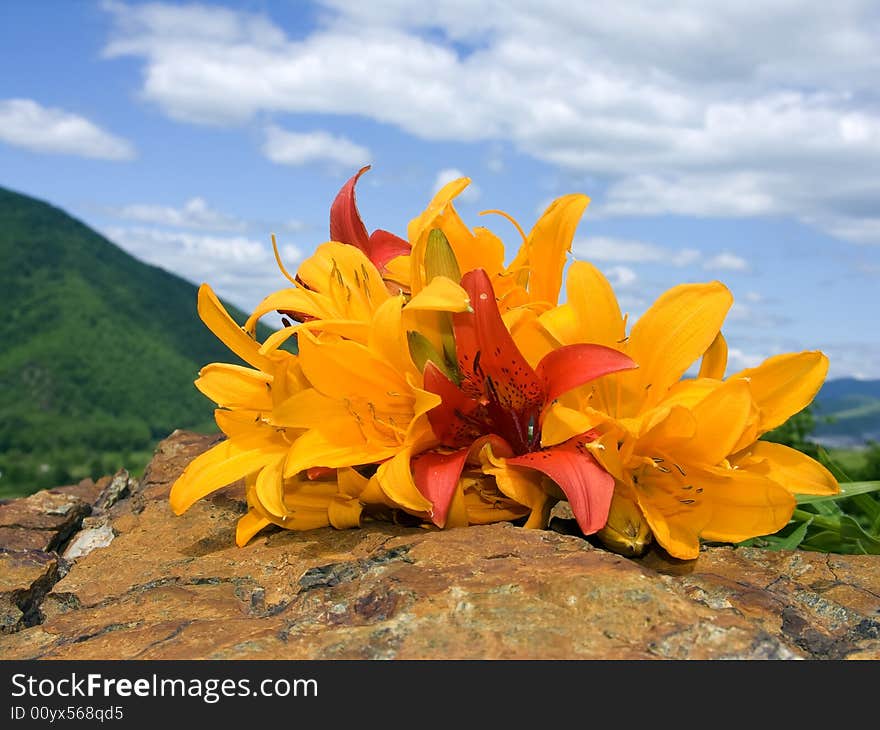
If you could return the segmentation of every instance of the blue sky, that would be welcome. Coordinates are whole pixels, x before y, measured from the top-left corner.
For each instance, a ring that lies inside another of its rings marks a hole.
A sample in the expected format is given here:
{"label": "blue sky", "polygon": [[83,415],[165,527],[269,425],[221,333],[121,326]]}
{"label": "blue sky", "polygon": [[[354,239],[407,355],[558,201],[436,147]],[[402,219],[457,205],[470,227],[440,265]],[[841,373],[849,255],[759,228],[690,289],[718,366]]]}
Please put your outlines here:
{"label": "blue sky", "polygon": [[206,280],[225,298],[246,309],[285,283],[271,256],[270,233],[277,234],[288,269],[328,237],[328,208],[339,187],[365,162],[373,167],[359,182],[358,202],[367,226],[405,234],[407,222],[424,208],[440,180],[464,174],[474,181],[457,206],[467,224],[489,226],[515,250],[516,232],[503,218],[478,216],[481,210],[500,207],[529,229],[551,199],[579,191],[593,199],[577,230],[573,257],[594,261],[613,281],[624,309],[637,318],[664,289],[683,282],[719,279],[731,288],[736,302],[724,329],[736,370],[779,352],[821,348],[831,359],[830,377],[880,378],[880,340],[877,322],[880,275],[880,13],[876,2],[775,2],[727,7],[720,3],[638,1],[616,4],[439,0],[428,7],[400,0],[166,3],[4,0],[0,14],[0,185],[49,201],[81,219],[136,256],[198,283]]}

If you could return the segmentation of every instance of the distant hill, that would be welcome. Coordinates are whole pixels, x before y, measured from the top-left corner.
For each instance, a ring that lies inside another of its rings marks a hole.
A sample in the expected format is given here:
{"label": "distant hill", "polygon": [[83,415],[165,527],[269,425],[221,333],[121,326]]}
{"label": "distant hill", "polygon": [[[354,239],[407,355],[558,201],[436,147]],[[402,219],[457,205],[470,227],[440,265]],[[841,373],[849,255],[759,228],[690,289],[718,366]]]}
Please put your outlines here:
{"label": "distant hill", "polygon": [[[125,450],[147,447],[176,428],[211,428],[212,404],[192,386],[200,366],[216,361],[239,362],[200,321],[196,311],[197,287],[177,276],[137,260],[81,222],[45,202],[0,187],[0,441],[0,454],[56,453],[60,450]],[[241,323],[245,315],[230,305],[230,313]]]}
{"label": "distant hill", "polygon": [[814,402],[813,412],[816,418],[816,426],[813,433],[815,440],[829,446],[857,446],[869,441],[880,442],[880,380],[859,380],[852,378],[842,378],[826,382]]}

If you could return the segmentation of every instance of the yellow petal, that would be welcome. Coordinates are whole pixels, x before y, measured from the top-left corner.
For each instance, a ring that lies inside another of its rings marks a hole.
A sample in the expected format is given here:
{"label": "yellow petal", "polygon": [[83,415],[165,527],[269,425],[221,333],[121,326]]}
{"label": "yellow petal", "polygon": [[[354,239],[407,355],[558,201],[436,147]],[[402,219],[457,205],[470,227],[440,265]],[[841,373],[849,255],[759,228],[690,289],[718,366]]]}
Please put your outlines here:
{"label": "yellow petal", "polygon": [[789,522],[795,506],[795,499],[788,491],[770,479],[743,469],[720,469],[716,468],[689,475],[693,482],[703,487],[704,493],[711,501],[711,515],[702,532],[703,539],[719,541],[738,542],[754,537],[772,534],[780,530]]}
{"label": "yellow petal", "polygon": [[394,258],[385,265],[384,273],[384,277],[386,281],[386,288],[390,288],[392,294],[399,294],[403,290],[411,290],[411,284],[410,280],[411,274],[411,264],[410,255],[403,255]]}
{"label": "yellow petal", "polygon": [[712,507],[703,484],[697,484],[689,471],[687,479],[676,469],[665,472],[655,468],[648,467],[637,473],[637,483],[627,485],[637,499],[640,510],[645,517],[657,543],[674,557],[686,560],[697,558],[699,551],[701,532],[710,519]]}
{"label": "yellow petal", "polygon": [[351,420],[351,414],[342,401],[325,396],[313,388],[308,388],[294,395],[275,408],[272,414],[272,420],[274,424],[291,428],[309,428],[322,427],[329,429],[337,427]]}
{"label": "yellow petal", "polygon": [[265,464],[257,476],[254,496],[267,513],[279,517],[287,515],[288,511],[284,504],[284,488],[282,472],[284,461],[284,454],[282,453],[276,459]]}
{"label": "yellow petal", "polygon": [[469,523],[469,518],[467,505],[461,483],[459,483],[454,490],[447,517],[444,528],[445,529],[460,527],[467,527]]}
{"label": "yellow petal", "polygon": [[533,301],[543,301],[555,306],[557,302],[567,255],[570,249],[574,234],[581,217],[589,202],[589,198],[581,194],[565,195],[552,202],[530,232],[528,242],[530,274],[529,283],[529,291]]}
{"label": "yellow petal", "polygon": [[328,517],[331,525],[337,529],[346,529],[360,527],[363,505],[356,499],[345,499],[341,497],[335,497],[329,502],[328,509]]}
{"label": "yellow petal", "polygon": [[698,378],[705,378],[722,379],[726,370],[728,355],[728,348],[725,339],[720,331],[702,357]]}
{"label": "yellow petal", "polygon": [[213,363],[202,368],[199,373],[199,377],[195,382],[196,387],[205,395],[219,405],[229,408],[243,408],[261,411],[271,410],[273,402],[271,393],[273,376],[260,371],[226,363]]}
{"label": "yellow petal", "polygon": [[390,298],[376,310],[370,329],[367,346],[382,359],[393,367],[399,374],[415,370],[410,354],[406,331],[403,325],[403,314],[402,309],[404,297],[399,296]]}
{"label": "yellow petal", "polygon": [[228,410],[220,408],[214,410],[215,421],[219,429],[228,437],[237,436],[249,432],[253,432],[255,428],[264,428],[265,426],[262,422],[263,412],[244,409]]}
{"label": "yellow petal", "polygon": [[244,328],[250,333],[254,332],[259,319],[267,313],[281,310],[308,314],[315,316],[326,317],[329,310],[329,300],[323,295],[298,288],[291,287],[271,293],[260,302],[247,320]]}
{"label": "yellow petal", "polygon": [[340,494],[348,498],[358,498],[366,489],[369,484],[369,479],[361,474],[355,468],[340,468],[337,473],[338,487]]}
{"label": "yellow petal", "polygon": [[[625,324],[613,289],[605,276],[594,266],[587,262],[577,261],[571,265],[566,279],[567,300],[572,309],[576,326],[575,339],[559,339],[564,344],[572,344],[578,342],[601,344],[618,349],[623,343],[625,336]],[[553,326],[561,328],[558,316],[553,319]],[[570,325],[566,325],[564,330],[570,330]]]}
{"label": "yellow petal", "polygon": [[680,448],[685,444],[690,445],[696,433],[697,425],[694,415],[690,409],[677,405],[668,406],[664,405],[649,412],[641,421],[631,424],[621,420],[621,425],[633,427],[637,424],[641,427],[638,443],[638,449],[641,454],[651,456],[661,453],[667,453],[672,449]]}
{"label": "yellow petal", "polygon": [[417,514],[428,513],[432,510],[432,503],[423,496],[416,487],[411,471],[412,448],[404,448],[394,455],[391,459],[380,465],[376,473],[379,485],[386,496],[404,510]]}
{"label": "yellow petal", "polygon": [[234,322],[208,284],[202,284],[198,291],[198,301],[197,308],[200,317],[205,324],[229,349],[243,360],[254,367],[265,372],[272,372],[273,360],[259,352],[259,345],[247,332]]}
{"label": "yellow petal", "polygon": [[333,313],[324,317],[330,319],[350,319],[363,322],[369,322],[375,309],[385,301],[389,295],[381,275],[366,255],[356,246],[331,241],[318,246],[314,255],[303,261],[298,270],[297,275],[309,289],[327,296],[332,301]]}
{"label": "yellow petal", "polygon": [[377,409],[392,398],[388,393],[406,394],[409,390],[404,375],[379,358],[366,346],[350,341],[321,342],[305,332],[299,343],[301,363],[306,377],[319,392],[334,398],[343,399],[358,395],[371,399]]}
{"label": "yellow petal", "polygon": [[752,414],[752,398],[747,382],[734,380],[723,383],[690,410],[694,418],[696,429],[693,437],[688,443],[686,449],[688,462],[709,465],[717,465],[729,456],[746,428]]}
{"label": "yellow petal", "polygon": [[[581,339],[580,323],[570,301],[542,312],[538,320],[540,325],[557,341],[563,345],[590,341]],[[570,291],[567,297],[571,298]]]}
{"label": "yellow petal", "polygon": [[216,445],[192,461],[172,487],[169,496],[171,508],[177,514],[181,514],[199,499],[248,475],[257,471],[278,457],[285,447],[280,437],[273,437],[274,432],[270,429],[262,429],[261,431],[231,438]]}
{"label": "yellow petal", "polygon": [[676,286],[662,295],[634,325],[629,339],[627,353],[638,363],[638,368],[619,377],[631,378],[641,384],[642,402],[649,406],[662,400],[670,386],[677,382],[692,364],[706,352],[716,337],[733,300],[730,292],[720,281],[704,284],[687,284]]}
{"label": "yellow petal", "polygon": [[536,367],[543,357],[551,351],[559,348],[560,344],[546,329],[539,324],[538,317],[532,309],[518,308],[505,313],[502,318],[518,348],[531,366]]}
{"label": "yellow petal", "polygon": [[770,357],[757,367],[747,369],[731,375],[729,379],[743,378],[748,380],[753,397],[760,411],[759,434],[770,430],[780,425],[811,403],[821,387],[828,372],[828,359],[821,351],[804,351],[806,352],[782,354]]}
{"label": "yellow petal", "polygon": [[347,423],[344,428],[334,428],[331,433],[325,433],[317,429],[312,429],[299,436],[290,447],[284,467],[284,477],[289,478],[301,471],[317,466],[333,468],[375,463],[391,457],[399,447],[395,445],[365,442],[355,423]]}
{"label": "yellow petal", "polygon": [[770,479],[777,483],[793,494],[818,495],[831,495],[840,493],[839,484],[833,475],[822,464],[801,452],[781,444],[765,441],[758,441],[731,460],[732,465],[747,468],[752,464],[764,467],[761,471]]}
{"label": "yellow petal", "polygon": [[[451,200],[464,190],[470,182],[469,178],[463,177],[448,183],[442,188],[437,193],[424,211],[410,221],[407,231],[408,238],[413,247],[409,256],[410,270],[410,283],[412,292],[417,293],[427,284],[424,269],[424,263],[428,234],[432,228],[438,227],[438,219],[446,208],[451,205]],[[459,238],[454,231],[449,230],[449,226],[439,226],[442,228],[458,259],[457,242],[452,239]]]}
{"label": "yellow petal", "polygon": [[486,444],[479,453],[483,473],[494,476],[499,491],[530,510],[530,515],[524,527],[531,529],[540,529],[546,526],[552,504],[549,496],[541,487],[542,475],[534,470],[506,465],[506,459],[495,457],[490,444]]}
{"label": "yellow petal", "polygon": [[405,305],[407,310],[422,310],[452,312],[464,312],[470,310],[470,303],[468,294],[459,284],[444,276],[436,276]]}
{"label": "yellow petal", "polygon": [[253,510],[250,510],[238,520],[236,528],[236,543],[238,547],[244,547],[258,532],[273,523],[267,518],[262,516]]}
{"label": "yellow petal", "polygon": [[455,197],[463,191],[470,182],[470,178],[462,177],[448,183],[439,190],[427,207],[421,214],[411,220],[408,226],[407,233],[410,243],[417,241],[432,228],[437,217]]}
{"label": "yellow petal", "polygon": [[545,411],[541,429],[541,447],[547,447],[561,443],[590,430],[602,422],[608,419],[608,415],[590,408],[575,409],[556,402]]}

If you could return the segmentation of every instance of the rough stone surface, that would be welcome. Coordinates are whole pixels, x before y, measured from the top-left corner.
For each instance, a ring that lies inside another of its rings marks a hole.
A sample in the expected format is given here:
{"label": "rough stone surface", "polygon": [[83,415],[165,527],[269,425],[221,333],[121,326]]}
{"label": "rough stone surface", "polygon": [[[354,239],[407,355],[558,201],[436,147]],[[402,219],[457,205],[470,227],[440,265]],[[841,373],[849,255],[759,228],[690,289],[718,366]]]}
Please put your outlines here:
{"label": "rough stone surface", "polygon": [[849,556],[707,547],[696,561],[679,562],[654,549],[637,562],[609,553],[568,531],[564,514],[553,522],[557,530],[529,531],[507,524],[439,531],[374,522],[355,530],[265,531],[244,548],[234,546],[235,522],[244,509],[241,485],[233,485],[201,501],[182,516],[173,516],[166,500],[170,486],[188,462],[217,438],[177,431],[161,443],[140,484],[127,479],[114,504],[95,511],[60,549],[65,554],[11,549],[0,552],[0,608],[7,633],[0,635],[0,655],[7,659],[107,659],[300,659],[486,658],[525,659],[880,659],[880,560],[875,556]]}

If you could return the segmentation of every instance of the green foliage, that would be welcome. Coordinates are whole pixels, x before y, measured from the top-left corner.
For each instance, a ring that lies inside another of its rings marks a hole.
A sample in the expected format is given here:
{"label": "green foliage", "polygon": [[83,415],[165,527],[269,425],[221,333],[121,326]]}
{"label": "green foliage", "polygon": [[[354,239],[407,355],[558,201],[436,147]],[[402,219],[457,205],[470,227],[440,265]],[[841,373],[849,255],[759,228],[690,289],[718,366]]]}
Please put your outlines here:
{"label": "green foliage", "polygon": [[[46,203],[0,188],[0,309],[0,470],[0,494],[13,494],[68,482],[81,473],[84,462],[90,471],[112,467],[127,453],[150,453],[157,442],[176,428],[197,429],[212,421],[213,406],[192,384],[200,368],[210,362],[241,362],[201,323],[196,312],[197,288],[181,278],[138,261],[83,224]],[[245,314],[227,305],[235,321],[244,322]],[[258,336],[265,337],[268,331],[261,326]],[[118,464],[132,470],[138,464]]]}
{"label": "green foliage", "polygon": [[840,483],[840,494],[828,496],[797,495],[797,506],[788,525],[774,535],[758,537],[741,543],[773,550],[790,550],[797,549],[846,554],[880,554],[880,444],[869,442],[865,449],[842,449],[828,450],[813,441],[812,436],[817,423],[811,408],[807,408],[763,438],[801,450],[827,467]]}

